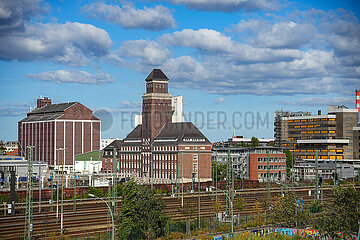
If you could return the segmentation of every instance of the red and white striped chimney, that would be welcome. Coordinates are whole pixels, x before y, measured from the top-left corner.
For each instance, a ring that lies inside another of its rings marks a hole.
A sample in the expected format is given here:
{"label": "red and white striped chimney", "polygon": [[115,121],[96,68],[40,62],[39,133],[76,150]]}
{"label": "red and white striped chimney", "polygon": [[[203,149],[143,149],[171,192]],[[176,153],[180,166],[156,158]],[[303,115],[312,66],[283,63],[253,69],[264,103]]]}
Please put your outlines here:
{"label": "red and white striped chimney", "polygon": [[359,95],[360,89],[357,89],[355,90],[356,94],[356,107],[358,111],[359,113],[360,111],[360,102]]}

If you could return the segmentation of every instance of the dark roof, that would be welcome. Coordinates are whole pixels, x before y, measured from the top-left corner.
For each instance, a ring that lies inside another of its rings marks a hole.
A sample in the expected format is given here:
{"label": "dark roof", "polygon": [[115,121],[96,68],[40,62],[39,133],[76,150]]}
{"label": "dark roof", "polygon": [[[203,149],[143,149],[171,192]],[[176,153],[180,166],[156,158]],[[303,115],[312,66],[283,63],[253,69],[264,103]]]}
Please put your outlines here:
{"label": "dark roof", "polygon": [[68,103],[63,103],[46,105],[40,108],[35,109],[32,111],[28,113],[28,117],[30,115],[37,114],[58,113],[62,113],[68,108],[72,106],[78,102],[70,102]]}
{"label": "dark roof", "polygon": [[70,107],[77,103],[78,102],[70,102],[68,103],[63,103],[46,105],[42,107],[38,108],[35,109],[28,113],[27,112],[27,117],[21,120],[20,122],[26,122],[41,121],[54,120],[64,115],[64,111]]}
{"label": "dark roof", "polygon": [[54,114],[47,114],[43,115],[39,114],[30,115],[20,121],[21,122],[26,122],[41,121],[54,120],[64,115],[62,114],[64,113],[56,113]]}
{"label": "dark roof", "polygon": [[154,145],[161,144],[179,144],[183,143],[188,144],[212,144],[201,132],[193,123],[189,122],[181,122],[179,123],[166,123],[157,135],[154,140]]}
{"label": "dark roof", "polygon": [[127,136],[124,140],[133,139],[140,139],[141,141],[142,135],[141,131],[142,129],[142,125],[137,125]]}
{"label": "dark roof", "polygon": [[[193,123],[189,122],[182,122],[180,123],[166,123],[154,139],[153,145],[168,145],[189,144],[193,145],[202,144],[212,144],[201,132]],[[141,139],[142,141],[142,125],[138,125],[138,126],[134,128],[120,144],[122,146],[137,146],[142,144]]]}
{"label": "dark roof", "polygon": [[145,80],[147,81],[156,80],[163,80],[167,81],[169,80],[165,74],[163,73],[161,69],[153,69],[152,71]]}
{"label": "dark roof", "polygon": [[112,142],[103,149],[104,150],[113,150],[114,146],[116,149],[119,149],[119,147],[121,144],[123,140],[115,140]]}

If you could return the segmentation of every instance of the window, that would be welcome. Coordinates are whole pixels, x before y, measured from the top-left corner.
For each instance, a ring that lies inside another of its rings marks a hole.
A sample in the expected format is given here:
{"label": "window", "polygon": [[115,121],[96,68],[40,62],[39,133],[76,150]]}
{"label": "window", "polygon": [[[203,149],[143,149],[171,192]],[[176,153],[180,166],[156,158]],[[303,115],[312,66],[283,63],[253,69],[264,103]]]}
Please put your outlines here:
{"label": "window", "polygon": [[193,165],[193,172],[197,172],[197,163],[194,162]]}

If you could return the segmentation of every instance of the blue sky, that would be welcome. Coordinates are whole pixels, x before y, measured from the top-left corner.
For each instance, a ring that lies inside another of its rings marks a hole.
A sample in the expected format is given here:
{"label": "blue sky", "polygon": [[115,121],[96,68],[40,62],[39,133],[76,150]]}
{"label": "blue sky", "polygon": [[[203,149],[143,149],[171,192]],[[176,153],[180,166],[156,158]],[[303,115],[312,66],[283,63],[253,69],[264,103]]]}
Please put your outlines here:
{"label": "blue sky", "polygon": [[360,8],[357,1],[293,1],[271,0],[177,0],[157,1],[153,0],[125,1],[82,1],[0,0],[0,79],[1,83],[0,120],[0,140],[17,140],[17,124],[35,104],[38,96],[49,96],[55,103],[77,101],[92,109],[100,116],[110,115],[102,132],[104,138],[114,137],[123,138],[132,128],[133,114],[141,111],[141,96],[144,92],[144,80],[153,68],[161,68],[169,78],[170,93],[184,96],[185,119],[194,122],[212,142],[229,138],[235,129],[237,135],[263,137],[268,138],[273,137],[273,115],[275,110],[309,111],[316,115],[318,109],[327,112],[327,104],[343,104],[349,107],[355,107],[354,89],[360,85],[360,29],[359,18]]}

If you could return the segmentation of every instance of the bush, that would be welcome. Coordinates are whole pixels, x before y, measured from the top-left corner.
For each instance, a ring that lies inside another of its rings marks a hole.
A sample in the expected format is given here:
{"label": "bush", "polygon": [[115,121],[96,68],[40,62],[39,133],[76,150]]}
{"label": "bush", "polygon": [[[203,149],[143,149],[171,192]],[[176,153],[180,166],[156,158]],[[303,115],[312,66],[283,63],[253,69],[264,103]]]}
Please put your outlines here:
{"label": "bush", "polygon": [[315,200],[316,201],[314,201],[309,205],[309,209],[311,213],[317,213],[322,212],[323,208],[321,203],[320,202]]}

